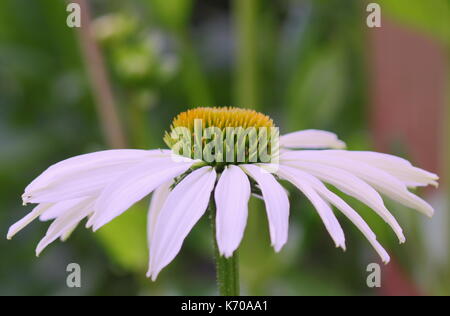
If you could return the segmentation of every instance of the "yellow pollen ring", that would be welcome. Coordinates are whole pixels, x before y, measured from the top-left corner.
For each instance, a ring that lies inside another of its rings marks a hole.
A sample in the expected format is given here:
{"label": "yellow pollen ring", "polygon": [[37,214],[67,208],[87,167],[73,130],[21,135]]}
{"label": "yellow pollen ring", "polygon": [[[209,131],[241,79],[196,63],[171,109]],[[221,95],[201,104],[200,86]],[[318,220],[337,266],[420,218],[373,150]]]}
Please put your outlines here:
{"label": "yellow pollen ring", "polygon": [[180,113],[172,122],[171,129],[178,127],[186,127],[192,131],[194,128],[194,121],[200,119],[203,125],[202,128],[213,127],[218,127],[220,130],[228,127],[240,127],[244,128],[253,127],[259,128],[264,127],[270,128],[275,126],[271,118],[261,113],[252,110],[233,107],[200,107]]}

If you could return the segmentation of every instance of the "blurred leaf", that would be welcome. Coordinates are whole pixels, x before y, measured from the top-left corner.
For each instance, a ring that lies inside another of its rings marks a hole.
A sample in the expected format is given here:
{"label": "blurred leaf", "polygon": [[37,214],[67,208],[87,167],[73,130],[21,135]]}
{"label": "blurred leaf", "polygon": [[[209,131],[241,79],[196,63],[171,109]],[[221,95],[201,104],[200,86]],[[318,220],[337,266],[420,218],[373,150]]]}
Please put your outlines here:
{"label": "blurred leaf", "polygon": [[124,40],[131,36],[136,32],[137,26],[137,21],[133,17],[133,16],[121,13],[114,13],[101,16],[97,18],[93,21],[93,31],[95,36],[99,41],[112,44],[115,41]]}
{"label": "blurred leaf", "polygon": [[139,203],[131,208],[118,218],[107,224],[97,232],[98,237],[108,253],[116,263],[126,270],[139,271],[145,269],[148,259],[148,253],[146,227],[146,219],[147,211],[144,203]]}
{"label": "blurred leaf", "polygon": [[148,2],[156,16],[162,24],[169,28],[174,30],[179,31],[186,25],[191,12],[192,4],[192,0],[149,0]]}
{"label": "blurred leaf", "polygon": [[343,55],[338,47],[333,46],[316,53],[307,63],[303,63],[295,75],[288,92],[288,102],[291,113],[288,118],[288,125],[292,128],[316,128],[329,126],[338,113],[342,104],[345,94],[346,80],[345,76]]}
{"label": "blurred leaf", "polygon": [[114,51],[115,65],[117,69],[117,73],[122,76],[124,80],[136,80],[148,78],[154,75],[156,65],[156,58],[153,47],[149,41],[142,43],[119,47]]}

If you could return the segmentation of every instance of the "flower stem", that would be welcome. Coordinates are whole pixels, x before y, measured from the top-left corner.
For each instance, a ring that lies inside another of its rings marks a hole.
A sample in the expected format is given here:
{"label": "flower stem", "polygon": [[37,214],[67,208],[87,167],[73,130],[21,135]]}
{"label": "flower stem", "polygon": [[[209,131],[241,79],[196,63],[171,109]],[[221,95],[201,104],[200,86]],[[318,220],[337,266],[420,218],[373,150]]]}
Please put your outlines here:
{"label": "flower stem", "polygon": [[216,239],[216,224],[215,220],[216,216],[216,208],[213,197],[209,205],[209,215],[212,228],[215,257],[217,280],[219,294],[223,296],[240,296],[239,278],[238,255],[237,249],[230,258],[226,258],[220,254]]}

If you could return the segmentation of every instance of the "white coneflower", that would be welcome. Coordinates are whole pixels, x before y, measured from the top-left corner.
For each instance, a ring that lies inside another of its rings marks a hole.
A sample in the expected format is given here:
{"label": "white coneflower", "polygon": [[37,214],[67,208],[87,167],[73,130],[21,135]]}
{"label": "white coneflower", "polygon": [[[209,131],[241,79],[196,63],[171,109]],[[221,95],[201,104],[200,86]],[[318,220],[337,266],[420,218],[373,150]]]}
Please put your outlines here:
{"label": "white coneflower", "polygon": [[[64,241],[80,222],[87,217],[87,226],[97,230],[127,210],[134,204],[154,191],[148,214],[148,238],[150,253],[148,276],[155,280],[160,271],[174,259],[191,229],[204,214],[211,200],[215,206],[215,233],[218,251],[225,258],[232,257],[242,240],[247,220],[248,202],[252,193],[264,199],[269,225],[270,238],[275,251],[280,251],[288,238],[289,203],[287,193],[278,180],[283,179],[292,183],[309,199],[317,211],[336,246],[345,249],[344,233],[333,211],[333,205],[353,222],[370,242],[385,263],[390,257],[377,240],[375,235],[358,213],[340,197],[327,188],[326,183],[365,203],[390,225],[400,241],[406,241],[401,228],[394,217],[386,208],[380,193],[429,216],[434,212],[429,204],[408,190],[417,186],[437,185],[436,175],[413,166],[404,159],[382,153],[341,150],[346,146],[333,133],[315,130],[299,131],[279,137],[279,152],[269,133],[265,142],[271,158],[278,159],[269,161],[258,158],[248,140],[243,142],[243,161],[236,161],[238,145],[221,145],[212,151],[215,161],[194,155],[203,146],[207,147],[208,131],[214,130],[221,135],[214,140],[223,140],[233,129],[242,128],[236,135],[242,137],[242,130],[250,128],[268,129],[276,127],[269,117],[251,110],[232,108],[197,108],[180,114],[174,120],[165,140],[172,150],[109,150],[74,157],[51,166],[30,184],[23,195],[24,204],[31,203],[39,204],[34,210],[10,228],[8,235],[9,239],[34,219],[54,220],[36,249],[37,255],[49,244],[60,237]],[[177,143],[177,132],[181,129],[186,139]],[[203,136],[196,135],[196,122],[201,122],[200,128]],[[179,154],[181,146],[185,149],[181,155],[174,154],[175,148]],[[232,161],[225,159],[226,153],[231,153]]]}

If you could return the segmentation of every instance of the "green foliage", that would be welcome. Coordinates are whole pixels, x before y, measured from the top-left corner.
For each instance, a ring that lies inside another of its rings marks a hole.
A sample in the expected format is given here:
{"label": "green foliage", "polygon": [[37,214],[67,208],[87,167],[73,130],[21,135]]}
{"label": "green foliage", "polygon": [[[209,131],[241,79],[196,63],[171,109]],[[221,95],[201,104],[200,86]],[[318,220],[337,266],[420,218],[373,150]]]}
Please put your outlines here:
{"label": "green foliage", "polygon": [[320,51],[316,52],[294,77],[291,84],[288,94],[287,103],[289,104],[291,112],[296,114],[289,117],[290,121],[287,125],[303,128],[308,128],[312,126],[330,126],[341,109],[344,101],[346,85],[345,67],[342,50],[338,48],[327,48]]}
{"label": "green foliage", "polygon": [[104,246],[106,251],[119,266],[129,271],[140,271],[140,273],[144,273],[148,263],[147,229],[146,225],[147,217],[147,209],[142,202],[131,208],[119,217],[98,231],[98,237],[100,241]]}
{"label": "green foliage", "polygon": [[384,11],[383,12],[392,17],[394,20],[417,29],[433,36],[448,45],[450,44],[450,2],[446,0],[415,1],[407,0],[398,0],[394,1],[388,0],[380,0],[379,3]]}
{"label": "green foliage", "polygon": [[154,15],[163,26],[168,28],[179,32],[184,30],[188,21],[193,4],[193,0],[147,0],[150,7],[154,14]]}

